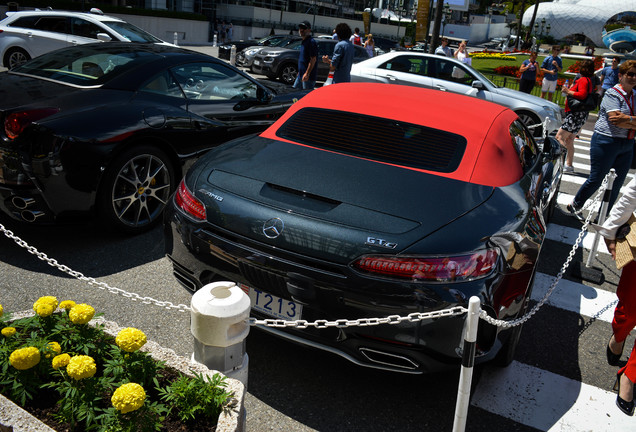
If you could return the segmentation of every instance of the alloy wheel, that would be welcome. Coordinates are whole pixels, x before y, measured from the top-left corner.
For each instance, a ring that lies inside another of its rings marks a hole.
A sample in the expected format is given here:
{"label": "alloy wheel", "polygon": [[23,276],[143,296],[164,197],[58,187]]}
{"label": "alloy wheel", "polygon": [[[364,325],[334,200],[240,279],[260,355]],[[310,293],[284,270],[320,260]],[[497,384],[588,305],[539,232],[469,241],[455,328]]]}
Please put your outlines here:
{"label": "alloy wheel", "polygon": [[131,158],[121,166],[114,180],[111,197],[112,208],[116,217],[121,225],[131,228],[142,228],[151,224],[160,217],[168,201],[171,192],[172,178],[172,172],[167,163],[161,158],[151,154],[140,154]]}
{"label": "alloy wheel", "polygon": [[291,65],[287,65],[283,67],[283,68],[280,75],[281,81],[285,83],[290,85],[294,83],[296,79],[298,72],[297,68],[295,66]]}

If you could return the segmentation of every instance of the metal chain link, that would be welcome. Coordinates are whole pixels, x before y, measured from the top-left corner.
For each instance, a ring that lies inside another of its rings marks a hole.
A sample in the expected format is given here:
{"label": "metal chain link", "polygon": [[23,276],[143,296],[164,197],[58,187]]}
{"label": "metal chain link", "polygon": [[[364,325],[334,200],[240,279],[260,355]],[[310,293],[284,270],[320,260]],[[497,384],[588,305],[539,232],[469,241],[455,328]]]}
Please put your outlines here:
{"label": "metal chain link", "polygon": [[[261,320],[250,317],[248,321],[250,326],[258,325],[281,328],[293,327],[303,329],[308,327],[323,328],[334,327],[339,328],[355,326],[361,327],[388,324],[394,325],[405,321],[414,322],[430,319],[460,315],[465,313],[469,310],[461,306],[451,308],[438,311],[422,313],[412,313],[406,316],[392,315],[381,318],[362,318],[354,320],[338,319],[334,321],[318,320],[311,322],[304,320],[267,319]],[[152,304],[169,309],[176,309],[180,312],[191,311],[190,307],[183,304],[175,305],[168,301],[161,301],[148,297],[143,297],[135,293],[131,293],[96,280],[59,263],[31,246],[0,224],[0,230],[17,244],[48,264],[69,275],[96,287],[133,300],[138,300],[145,304]],[[570,252],[559,273],[543,298],[524,316],[510,321],[499,320],[491,317],[482,309],[479,317],[489,323],[498,327],[509,328],[525,323],[540,309],[550,296],[558,283],[562,278],[573,258],[586,231],[593,213],[590,212]],[[580,211],[597,203],[607,187],[609,173],[605,178],[594,200],[588,205],[583,207]]]}
{"label": "metal chain link", "polygon": [[148,296],[143,297],[138,294],[129,292],[109,285],[103,282],[100,282],[93,278],[84,276],[82,273],[72,270],[68,266],[60,264],[54,259],[50,258],[44,253],[40,252],[34,247],[29,245],[19,237],[13,234],[13,232],[7,229],[0,223],[0,229],[6,237],[13,240],[15,243],[51,266],[73,277],[96,287],[114,294],[129,298],[134,301],[140,301],[145,304],[152,304],[169,309],[175,309],[180,312],[191,311],[190,307],[183,304],[176,305],[168,301],[160,301]]}
{"label": "metal chain link", "polygon": [[422,313],[412,313],[406,316],[392,315],[381,318],[362,318],[354,320],[340,319],[334,321],[318,320],[311,322],[304,320],[294,320],[294,321],[279,319],[268,319],[260,320],[253,318],[249,318],[249,324],[253,326],[258,325],[281,328],[292,327],[303,329],[308,327],[323,328],[333,327],[340,328],[355,326],[365,327],[366,326],[373,326],[383,324],[398,324],[405,321],[412,322],[443,317],[449,317],[466,313],[469,310],[461,306],[457,306],[452,308],[438,311]]}
{"label": "metal chain link", "polygon": [[[578,235],[576,240],[570,251],[566,260],[550,287],[542,299],[525,315],[519,318],[509,321],[499,320],[491,317],[482,309],[480,313],[480,318],[489,323],[498,327],[509,328],[523,324],[527,321],[540,309],[550,296],[565,273],[571,262],[588,228],[593,212],[589,212],[582,228]],[[607,187],[608,179],[610,174],[607,174],[597,194],[590,205],[595,205],[601,198]]]}

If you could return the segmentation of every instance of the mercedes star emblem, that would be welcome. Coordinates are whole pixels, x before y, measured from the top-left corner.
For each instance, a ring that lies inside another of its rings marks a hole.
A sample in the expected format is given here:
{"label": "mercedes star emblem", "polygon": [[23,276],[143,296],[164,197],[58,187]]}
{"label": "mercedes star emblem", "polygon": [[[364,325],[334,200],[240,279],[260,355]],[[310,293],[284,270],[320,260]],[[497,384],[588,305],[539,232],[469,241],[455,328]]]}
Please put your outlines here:
{"label": "mercedes star emblem", "polygon": [[279,237],[282,233],[284,228],[284,222],[279,218],[273,218],[266,221],[263,226],[263,232],[266,237],[271,238],[275,238]]}

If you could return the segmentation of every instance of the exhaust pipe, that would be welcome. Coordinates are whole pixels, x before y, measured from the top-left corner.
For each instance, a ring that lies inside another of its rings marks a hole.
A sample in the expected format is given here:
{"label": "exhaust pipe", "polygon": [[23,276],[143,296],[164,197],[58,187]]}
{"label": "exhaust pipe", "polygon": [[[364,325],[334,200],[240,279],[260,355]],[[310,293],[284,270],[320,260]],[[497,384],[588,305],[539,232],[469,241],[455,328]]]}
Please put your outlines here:
{"label": "exhaust pipe", "polygon": [[45,213],[40,211],[33,211],[25,210],[20,213],[23,220],[30,223],[34,222],[37,219],[45,215]]}
{"label": "exhaust pipe", "polygon": [[11,200],[12,204],[17,208],[21,210],[23,210],[36,202],[33,198],[25,198],[17,196],[14,196]]}
{"label": "exhaust pipe", "polygon": [[358,349],[369,361],[380,364],[407,370],[414,370],[418,369],[419,365],[407,357],[372,349],[362,347]]}

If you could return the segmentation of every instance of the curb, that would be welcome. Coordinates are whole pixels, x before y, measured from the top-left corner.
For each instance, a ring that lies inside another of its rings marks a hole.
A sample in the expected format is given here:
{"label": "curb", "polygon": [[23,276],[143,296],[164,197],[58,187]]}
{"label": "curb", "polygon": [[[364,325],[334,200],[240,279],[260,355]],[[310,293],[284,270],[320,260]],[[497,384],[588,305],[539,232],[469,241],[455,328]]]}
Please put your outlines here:
{"label": "curb", "polygon": [[[244,432],[246,428],[246,414],[244,403],[246,390],[244,385],[239,381],[228,377],[226,380],[227,388],[234,396],[228,406],[224,409],[219,417],[215,431],[220,432]],[[8,399],[0,394],[0,431],[7,427],[15,432],[56,432],[54,430]],[[150,353],[154,359],[164,361],[166,365],[186,375],[194,376],[194,372],[202,374],[210,377],[217,373],[224,375],[217,371],[212,371],[202,364],[194,363],[184,357],[179,356],[171,349],[164,348],[155,342],[148,340],[141,350]],[[117,323],[100,318],[91,321],[88,325],[102,324],[106,333],[114,337],[123,329]],[[13,319],[35,316],[33,310],[11,314]]]}

